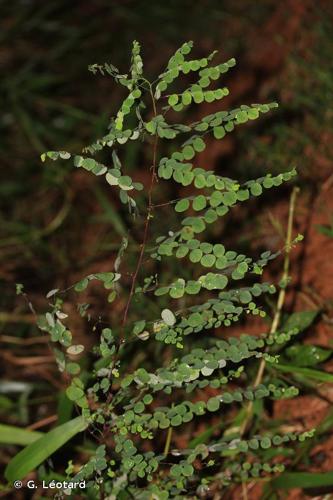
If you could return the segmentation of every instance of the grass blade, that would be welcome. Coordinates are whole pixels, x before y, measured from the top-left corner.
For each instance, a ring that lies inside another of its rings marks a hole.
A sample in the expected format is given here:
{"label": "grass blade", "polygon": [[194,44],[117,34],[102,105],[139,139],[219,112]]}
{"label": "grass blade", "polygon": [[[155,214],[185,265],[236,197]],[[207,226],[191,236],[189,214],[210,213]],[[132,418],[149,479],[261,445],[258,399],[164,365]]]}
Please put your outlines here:
{"label": "grass blade", "polygon": [[293,473],[283,473],[278,477],[271,482],[272,487],[277,489],[306,488],[313,488],[324,487],[333,485],[333,472],[319,473],[291,472]]}
{"label": "grass blade", "polygon": [[293,365],[279,364],[275,364],[270,366],[279,371],[288,373],[301,375],[307,378],[310,378],[318,381],[323,382],[333,383],[333,375],[329,373],[321,371],[297,366]]}
{"label": "grass blade", "polygon": [[16,426],[4,425],[0,424],[0,444],[9,444],[26,446],[32,443],[43,436],[43,433],[34,431],[27,430]]}
{"label": "grass blade", "polygon": [[23,479],[28,473],[37,467],[47,458],[74,436],[85,429],[87,427],[87,423],[83,417],[78,417],[57,427],[29,445],[18,453],[8,464],[5,471],[5,476],[8,481],[19,480]]}

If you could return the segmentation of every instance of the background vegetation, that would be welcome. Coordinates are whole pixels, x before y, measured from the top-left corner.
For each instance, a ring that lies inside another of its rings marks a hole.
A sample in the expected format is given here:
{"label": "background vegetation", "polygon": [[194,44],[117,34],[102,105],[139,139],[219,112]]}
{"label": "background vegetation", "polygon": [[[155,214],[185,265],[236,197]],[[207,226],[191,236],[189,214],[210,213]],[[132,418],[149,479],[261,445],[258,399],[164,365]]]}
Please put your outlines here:
{"label": "background vegetation", "polygon": [[[128,67],[127,55],[133,39],[139,39],[143,46],[148,74],[158,73],[167,58],[183,41],[194,39],[198,56],[218,47],[223,61],[235,56],[239,64],[226,80],[232,91],[227,106],[253,102],[279,101],[281,107],[265,118],[239,130],[219,144],[214,144],[199,156],[198,163],[216,168],[219,173],[244,180],[264,173],[286,171],[296,165],[302,190],[296,213],[297,230],[306,236],[292,260],[293,281],[287,300],[289,312],[307,309],[317,311],[317,318],[302,338],[301,346],[314,345],[330,349],[333,265],[330,261],[333,204],[332,189],[333,118],[330,104],[333,93],[333,37],[332,8],[328,2],[286,0],[278,4],[269,0],[257,3],[244,0],[239,2],[210,0],[161,2],[103,1],[69,3],[61,0],[57,2],[20,1],[2,4],[0,61],[2,66],[1,95],[2,104],[0,154],[1,167],[0,202],[0,278],[2,283],[0,301],[1,336],[4,378],[0,394],[2,418],[5,423],[44,431],[65,416],[63,392],[65,385],[59,378],[52,354],[36,326],[32,307],[39,312],[46,309],[45,293],[52,288],[65,288],[86,274],[109,269],[128,224],[126,212],[118,200],[110,197],[108,188],[85,173],[57,163],[46,168],[39,161],[40,152],[50,149],[80,150],[84,144],[103,134],[122,94],[107,79],[95,77],[85,69],[91,63],[109,61],[122,68]],[[275,250],[281,246],[287,215],[290,186],[284,187],[237,211],[225,226],[214,226],[215,235],[225,233],[227,242],[242,251]],[[286,425],[307,428],[311,425],[324,425],[324,437],[316,437],[298,460],[299,470],[323,472],[332,468],[333,448],[329,407],[332,396],[331,386],[322,384],[319,388],[301,380],[303,391],[295,403],[282,402],[272,410],[272,418],[286,418]],[[145,153],[132,146],[125,162],[135,178],[145,184]],[[92,305],[91,314],[108,319],[118,313],[113,307],[103,311],[97,288],[84,298]],[[77,314],[71,326],[80,342],[89,348],[92,340]],[[1,449],[2,464],[6,464],[17,448],[12,446]],[[270,268],[270,279],[277,279],[282,263],[277,261]],[[15,283],[22,283],[27,296],[17,295]],[[211,105],[203,103],[199,113],[208,113]],[[328,357],[323,366],[328,372],[333,370]],[[140,242],[140,234],[133,234],[131,244]],[[133,365],[140,363],[140,353],[134,353]],[[295,498],[303,498],[305,493],[295,492]],[[310,423],[310,407],[314,416]]]}

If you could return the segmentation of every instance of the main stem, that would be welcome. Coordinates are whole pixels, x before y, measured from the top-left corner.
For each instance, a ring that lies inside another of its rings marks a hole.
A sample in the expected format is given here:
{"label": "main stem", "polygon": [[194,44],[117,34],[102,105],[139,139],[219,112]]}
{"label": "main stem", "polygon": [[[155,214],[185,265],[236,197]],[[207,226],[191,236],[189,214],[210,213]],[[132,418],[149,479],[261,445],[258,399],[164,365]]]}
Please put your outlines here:
{"label": "main stem", "polygon": [[[125,342],[125,327],[131,302],[134,294],[137,277],[141,266],[148,237],[150,219],[152,218],[153,205],[152,200],[152,193],[156,178],[157,149],[158,141],[157,132],[154,138],[152,159],[150,184],[148,191],[148,202],[147,213],[144,226],[144,232],[142,242],[140,246],[140,251],[136,267],[132,277],[131,286],[127,302],[126,303],[123,316],[121,323],[120,336],[117,348],[114,357],[111,369],[111,374],[116,365],[121,347]],[[156,117],[157,113],[156,105],[151,83],[145,80],[149,88],[149,93],[151,97],[153,109],[154,117]],[[112,391],[110,390],[106,403],[108,405],[112,398]]]}
{"label": "main stem", "polygon": [[[298,187],[294,187],[290,198],[289,207],[289,212],[286,238],[285,243],[285,254],[282,277],[281,278],[282,286],[280,289],[277,302],[276,309],[270,329],[268,333],[268,336],[275,334],[279,326],[283,307],[286,295],[286,287],[289,275],[290,261],[290,254],[292,239],[292,233],[296,200],[299,189]],[[253,402],[251,400],[246,407],[246,415],[240,430],[241,437],[246,431],[252,419]],[[266,359],[261,358],[257,374],[253,386],[255,389],[262,381],[266,365]]]}
{"label": "main stem", "polygon": [[[122,321],[122,337],[120,342],[124,342],[124,327],[127,321],[128,313],[135,289],[136,282],[139,271],[141,266],[148,237],[148,233],[150,220],[152,216],[153,207],[152,198],[152,193],[155,182],[156,176],[156,166],[157,152],[158,136],[156,132],[154,139],[153,148],[153,157],[151,169],[151,175],[150,184],[148,192],[148,205],[146,218],[144,228],[144,233],[139,256],[135,270],[133,274],[130,292],[128,298],[125,308]],[[149,90],[152,101],[153,108],[154,114],[154,118],[157,114],[156,106],[151,84],[149,82]]]}

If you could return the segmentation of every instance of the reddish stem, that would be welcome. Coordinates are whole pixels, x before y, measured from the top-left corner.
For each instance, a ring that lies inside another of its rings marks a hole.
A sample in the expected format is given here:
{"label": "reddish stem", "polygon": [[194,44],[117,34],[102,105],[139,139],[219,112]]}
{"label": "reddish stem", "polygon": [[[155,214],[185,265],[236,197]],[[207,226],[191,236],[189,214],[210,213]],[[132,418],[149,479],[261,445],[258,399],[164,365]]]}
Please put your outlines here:
{"label": "reddish stem", "polygon": [[[158,143],[158,135],[156,134],[154,138],[153,149],[153,156],[152,160],[150,184],[148,191],[148,202],[147,213],[145,222],[143,239],[140,248],[140,252],[136,267],[132,277],[131,286],[127,302],[126,303],[122,320],[119,342],[116,350],[111,368],[111,374],[117,362],[121,345],[125,344],[125,327],[131,302],[134,294],[137,277],[142,263],[146,244],[148,239],[149,225],[154,207],[152,200],[152,193],[156,178],[157,147]],[[157,112],[153,93],[150,83],[149,85],[149,89],[152,101],[154,116],[156,116]],[[106,403],[108,405],[112,398],[112,392],[110,387],[110,391]]]}

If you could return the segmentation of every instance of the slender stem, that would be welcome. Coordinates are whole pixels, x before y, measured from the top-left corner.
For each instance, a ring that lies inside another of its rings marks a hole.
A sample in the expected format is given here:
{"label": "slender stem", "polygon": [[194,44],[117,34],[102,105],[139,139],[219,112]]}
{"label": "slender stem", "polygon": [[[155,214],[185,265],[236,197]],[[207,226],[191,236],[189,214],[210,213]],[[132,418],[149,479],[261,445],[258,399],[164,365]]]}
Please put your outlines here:
{"label": "slender stem", "polygon": [[164,450],[163,454],[166,456],[168,455],[170,448],[170,447],[172,436],[173,429],[171,425],[168,429],[167,434]]}
{"label": "slender stem", "polygon": [[6,312],[0,312],[0,322],[3,323],[20,323],[35,324],[36,320],[35,316],[32,314],[23,314],[12,312],[14,313]]}
{"label": "slender stem", "polygon": [[242,482],[242,496],[243,500],[248,500],[247,489],[247,484],[244,482]]}
{"label": "slender stem", "polygon": [[[292,245],[292,233],[296,200],[299,189],[298,187],[294,187],[290,198],[286,240],[285,245],[285,254],[282,277],[281,278],[282,286],[279,292],[276,309],[268,336],[275,334],[279,326],[283,307],[286,295],[286,287],[288,279],[290,263],[290,252]],[[251,400],[246,407],[246,415],[240,430],[241,437],[246,432],[247,428],[251,421],[252,417],[253,402]],[[260,384],[263,378],[266,365],[266,359],[261,358],[257,374],[253,386],[255,388]]]}
{"label": "slender stem", "polygon": [[[122,321],[122,326],[124,327],[126,323],[129,309],[134,292],[137,278],[142,263],[145,247],[147,242],[148,236],[149,225],[153,208],[152,197],[152,193],[155,182],[156,176],[156,163],[157,153],[158,135],[156,134],[154,139],[153,150],[153,160],[151,170],[151,175],[150,184],[148,192],[148,205],[146,218],[145,222],[143,239],[141,244],[141,248],[135,271],[132,278],[132,282],[130,291],[127,302],[126,304]],[[156,106],[154,96],[152,90],[151,84],[149,82],[149,91],[151,96],[154,114],[155,117],[157,114]],[[122,342],[124,339],[124,328],[122,334]]]}
{"label": "slender stem", "polygon": [[[125,342],[125,327],[131,302],[134,294],[137,277],[141,266],[148,237],[149,224],[152,217],[152,212],[154,207],[152,201],[152,193],[156,178],[157,151],[158,139],[157,133],[154,138],[153,149],[151,172],[150,185],[148,191],[148,202],[147,213],[144,226],[144,232],[142,242],[140,246],[140,252],[135,270],[132,276],[131,287],[125,307],[121,324],[120,336],[119,340],[110,371],[112,376],[113,369],[116,365],[121,347]],[[145,80],[149,87],[149,92],[151,97],[154,116],[158,115],[151,83]],[[112,391],[110,387],[110,391],[106,403],[107,406],[112,398]]]}

